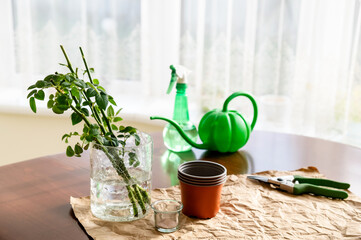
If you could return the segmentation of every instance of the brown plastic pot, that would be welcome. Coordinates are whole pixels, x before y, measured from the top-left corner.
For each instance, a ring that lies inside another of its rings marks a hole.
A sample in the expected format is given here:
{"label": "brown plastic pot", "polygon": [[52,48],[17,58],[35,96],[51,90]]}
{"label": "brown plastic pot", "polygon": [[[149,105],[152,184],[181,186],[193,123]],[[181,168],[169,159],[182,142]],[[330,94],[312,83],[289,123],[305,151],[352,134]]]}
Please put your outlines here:
{"label": "brown plastic pot", "polygon": [[226,179],[226,175],[227,171],[225,167],[217,163],[199,160],[184,163],[179,166],[178,171],[178,178],[180,183],[181,195],[183,206],[182,213],[190,217],[195,217],[204,219],[215,217],[220,208],[221,192],[223,186]]}
{"label": "brown plastic pot", "polygon": [[188,184],[181,181],[180,180],[181,198],[183,204],[183,208],[182,213],[190,217],[195,217],[203,219],[211,218],[215,217],[218,212],[220,208],[221,192],[224,183],[218,185],[212,186],[197,186]]}

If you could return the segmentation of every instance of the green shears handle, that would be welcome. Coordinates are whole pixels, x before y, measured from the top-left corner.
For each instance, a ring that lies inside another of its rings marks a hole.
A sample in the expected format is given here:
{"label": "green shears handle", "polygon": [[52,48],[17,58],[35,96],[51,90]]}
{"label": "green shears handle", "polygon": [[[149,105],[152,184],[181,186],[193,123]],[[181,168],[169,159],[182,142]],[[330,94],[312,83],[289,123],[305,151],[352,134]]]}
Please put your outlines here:
{"label": "green shears handle", "polygon": [[309,178],[297,175],[294,175],[294,181],[298,181],[300,183],[307,183],[320,186],[325,186],[340,189],[348,189],[350,186],[350,184],[341,182],[333,181],[328,179],[316,178]]}
{"label": "green shears handle", "polygon": [[316,195],[319,195],[334,198],[344,199],[348,197],[348,193],[344,191],[331,189],[317,186],[312,184],[306,183],[303,183],[299,184],[295,184],[293,190],[293,194],[297,195],[307,193],[312,193]]}

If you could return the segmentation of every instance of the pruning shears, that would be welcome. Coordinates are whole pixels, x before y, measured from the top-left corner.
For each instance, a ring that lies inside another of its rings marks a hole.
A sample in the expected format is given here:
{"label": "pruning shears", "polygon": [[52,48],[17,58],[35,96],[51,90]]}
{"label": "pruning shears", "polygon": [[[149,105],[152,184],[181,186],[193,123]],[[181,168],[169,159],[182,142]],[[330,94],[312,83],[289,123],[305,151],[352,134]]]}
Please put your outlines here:
{"label": "pruning shears", "polygon": [[348,197],[348,193],[344,191],[336,189],[342,189],[347,190],[350,186],[350,184],[331,180],[327,179],[317,178],[310,178],[297,175],[284,176],[276,177],[270,177],[255,175],[251,175],[246,178],[268,183],[273,186],[277,189],[285,191],[293,194],[298,195],[306,193],[311,193],[315,195],[319,195],[332,198],[346,199]]}

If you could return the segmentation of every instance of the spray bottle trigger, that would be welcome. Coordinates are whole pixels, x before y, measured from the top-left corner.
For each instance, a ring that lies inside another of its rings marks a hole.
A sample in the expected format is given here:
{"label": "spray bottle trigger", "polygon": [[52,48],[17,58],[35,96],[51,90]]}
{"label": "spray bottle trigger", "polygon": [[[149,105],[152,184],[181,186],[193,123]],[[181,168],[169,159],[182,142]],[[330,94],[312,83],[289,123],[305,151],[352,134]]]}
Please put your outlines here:
{"label": "spray bottle trigger", "polygon": [[171,80],[167,90],[167,94],[171,94],[170,93],[174,87],[176,82],[177,82],[178,78],[175,67],[172,65],[171,64],[170,68],[172,71],[171,76]]}

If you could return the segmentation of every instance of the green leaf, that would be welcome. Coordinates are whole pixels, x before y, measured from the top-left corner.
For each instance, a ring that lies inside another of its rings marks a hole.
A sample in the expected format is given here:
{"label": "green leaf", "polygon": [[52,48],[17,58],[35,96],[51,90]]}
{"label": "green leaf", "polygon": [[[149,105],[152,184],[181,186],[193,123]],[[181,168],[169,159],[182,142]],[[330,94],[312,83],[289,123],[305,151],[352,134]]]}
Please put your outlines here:
{"label": "green leaf", "polygon": [[97,95],[96,94],[95,99],[97,104],[101,109],[106,110],[106,108],[108,104],[108,98],[106,94],[102,93],[101,93]]}
{"label": "green leaf", "polygon": [[80,79],[76,79],[74,82],[75,85],[81,88],[86,88],[87,85],[86,85],[84,81]]}
{"label": "green leaf", "polygon": [[92,142],[93,140],[93,135],[88,135],[87,134],[86,139],[88,142]]}
{"label": "green leaf", "polygon": [[54,99],[54,95],[52,94],[50,94],[49,97],[49,99],[53,100]]}
{"label": "green leaf", "polygon": [[85,116],[89,116],[89,112],[87,108],[81,108],[81,112],[84,113]]}
{"label": "green leaf", "polygon": [[71,82],[75,81],[75,79],[71,74],[67,74],[66,76],[65,74],[65,79],[70,82]]}
{"label": "green leaf", "polygon": [[35,83],[34,85],[29,86],[27,90],[30,90],[36,88],[36,87]]}
{"label": "green leaf", "polygon": [[140,164],[139,160],[138,162],[137,160],[136,163],[132,166],[134,167],[138,167]]}
{"label": "green leaf", "polygon": [[84,150],[87,150],[89,148],[89,144],[87,144],[84,146]]}
{"label": "green leaf", "polygon": [[[61,80],[62,78],[61,76],[61,78],[54,74],[51,74],[49,75],[44,78],[45,83],[46,82],[50,82],[52,81],[57,82]],[[38,85],[38,82],[41,82],[39,81],[35,84]]]}
{"label": "green leaf", "polygon": [[82,147],[77,143],[74,147],[75,153],[77,154],[81,154],[83,151]]}
{"label": "green leaf", "polygon": [[97,86],[97,89],[101,90],[102,92],[106,93],[106,90],[101,86]]}
{"label": "green leaf", "polygon": [[31,91],[27,96],[27,98],[31,97],[33,94],[37,92],[38,91],[34,89],[34,90]]}
{"label": "green leaf", "polygon": [[52,108],[52,111],[56,114],[63,114],[64,112],[65,111],[60,109],[59,110],[58,105],[54,105]]}
{"label": "green leaf", "polygon": [[115,115],[117,116],[120,112],[122,109],[121,107],[116,113]]}
{"label": "green leaf", "polygon": [[70,135],[69,134],[65,134],[62,136],[62,140],[63,140],[68,137],[70,137]]}
{"label": "green leaf", "polygon": [[74,156],[74,151],[71,146],[68,146],[66,150],[66,154],[69,158],[70,157]]}
{"label": "green leaf", "polygon": [[61,86],[65,88],[72,86],[71,85],[71,83],[65,81],[61,83]]}
{"label": "green leaf", "polygon": [[68,99],[66,95],[61,95],[56,98],[56,102],[62,105],[67,105],[68,103],[67,99]]}
{"label": "green leaf", "polygon": [[136,154],[134,152],[130,152],[128,153],[129,159],[129,164],[132,165],[136,162],[138,162],[138,160]]}
{"label": "green leaf", "polygon": [[112,130],[113,130],[117,131],[118,129],[118,127],[116,125],[112,124],[111,126]]}
{"label": "green leaf", "polygon": [[53,107],[54,105],[54,101],[50,99],[47,104],[47,108],[49,108],[49,109]]}
{"label": "green leaf", "polygon": [[84,125],[83,128],[83,133],[88,133],[89,131],[89,127],[86,125]]}
{"label": "green leaf", "polygon": [[114,110],[112,106],[110,105],[107,110],[107,113],[108,117],[113,117],[114,115]]}
{"label": "green leaf", "polygon": [[135,141],[135,145],[138,146],[139,146],[140,142],[140,138],[138,134],[134,134]]}
{"label": "green leaf", "polygon": [[79,114],[75,112],[74,111],[71,115],[72,125],[75,125],[81,122],[82,120],[82,116]]}
{"label": "green leaf", "polygon": [[112,120],[115,122],[118,122],[124,120],[120,117],[116,117]]}
{"label": "green leaf", "polygon": [[75,87],[74,86],[71,90],[71,94],[76,97],[79,101],[81,100],[79,90]]}
{"label": "green leaf", "polygon": [[113,97],[109,95],[108,94],[108,98],[109,102],[115,106],[117,106],[116,102],[115,102]]}
{"label": "green leaf", "polygon": [[35,85],[36,85],[37,88],[43,88],[45,85],[44,81],[40,80],[38,81],[37,81]]}
{"label": "green leaf", "polygon": [[43,90],[39,90],[34,96],[36,99],[40,100],[44,100],[45,96],[45,94]]}
{"label": "green leaf", "polygon": [[96,85],[99,85],[99,80],[97,79],[93,79],[93,83]]}
{"label": "green leaf", "polygon": [[90,135],[99,135],[100,134],[99,127],[97,125],[93,124],[92,123],[91,128],[89,132]]}
{"label": "green leaf", "polygon": [[85,101],[81,104],[84,106],[90,106],[91,104],[91,102],[89,101]]}
{"label": "green leaf", "polygon": [[89,68],[89,72],[92,73],[94,73],[94,68]]}
{"label": "green leaf", "polygon": [[58,109],[63,111],[63,112],[69,109],[69,105],[57,104],[56,105],[56,106]]}
{"label": "green leaf", "polygon": [[88,98],[93,97],[97,95],[97,92],[92,88],[88,88],[86,91],[86,95]]}
{"label": "green leaf", "polygon": [[35,98],[33,97],[32,96],[29,100],[30,107],[33,112],[36,113],[36,109],[37,111],[36,107]]}
{"label": "green leaf", "polygon": [[119,127],[119,132],[129,133],[133,133],[136,132],[136,129],[130,126],[128,126],[123,129],[121,131]]}

